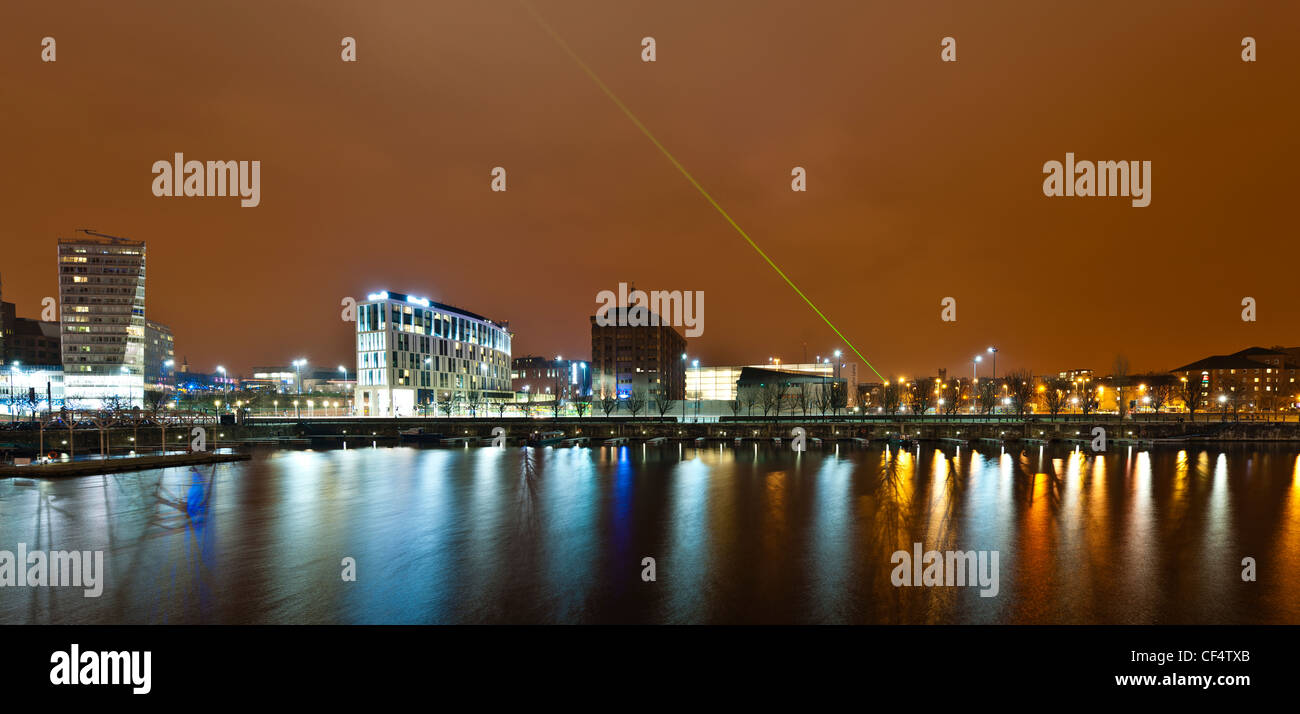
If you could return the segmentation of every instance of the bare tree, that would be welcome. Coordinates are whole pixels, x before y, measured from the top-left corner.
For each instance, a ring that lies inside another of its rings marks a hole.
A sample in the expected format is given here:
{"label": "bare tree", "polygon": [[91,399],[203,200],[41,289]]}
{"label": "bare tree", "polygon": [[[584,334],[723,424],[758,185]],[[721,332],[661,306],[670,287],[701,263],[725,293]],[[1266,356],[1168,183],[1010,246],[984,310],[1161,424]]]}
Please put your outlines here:
{"label": "bare tree", "polygon": [[611,416],[612,412],[617,409],[619,401],[615,395],[609,394],[611,395],[602,395],[599,402],[599,406],[607,418]]}
{"label": "bare tree", "polygon": [[1225,407],[1230,407],[1235,421],[1239,421],[1239,412],[1249,401],[1251,395],[1248,389],[1245,379],[1240,376],[1235,379],[1223,380],[1223,386],[1227,389],[1224,393],[1227,398]]}
{"label": "bare tree", "polygon": [[778,396],[776,404],[776,416],[779,418],[782,408],[789,399],[793,385],[789,380],[779,383],[777,392]]}
{"label": "bare tree", "polygon": [[1100,401],[1095,390],[1086,387],[1080,389],[1078,396],[1080,409],[1085,416],[1100,409]]}
{"label": "bare tree", "polygon": [[579,418],[584,418],[591,405],[591,395],[583,395],[574,398],[569,401],[573,404]]}
{"label": "bare tree", "polygon": [[1150,405],[1155,413],[1159,414],[1165,406],[1171,402],[1174,395],[1174,387],[1166,382],[1162,382],[1152,386],[1149,392]]}
{"label": "bare tree", "polygon": [[801,382],[798,386],[795,396],[796,400],[796,405],[802,410],[802,415],[806,418],[810,408],[812,408],[814,399],[810,384],[806,382]]}
{"label": "bare tree", "polygon": [[903,400],[903,386],[899,380],[888,380],[884,386],[882,392],[882,406],[885,412],[892,415],[898,414],[901,408]]}
{"label": "bare tree", "polygon": [[449,393],[445,393],[438,397],[436,401],[438,410],[442,412],[444,416],[449,418],[454,406],[453,396]]}
{"label": "bare tree", "polygon": [[153,414],[160,412],[167,401],[167,392],[160,390],[150,390],[145,392],[145,407]]}
{"label": "bare tree", "polygon": [[17,392],[12,401],[14,408],[16,417],[20,417],[25,412],[30,412],[34,420],[39,407],[40,399],[38,395],[31,390]]}
{"label": "bare tree", "polygon": [[1120,354],[1114,358],[1113,373],[1113,382],[1116,395],[1118,416],[1123,419],[1128,411],[1128,395],[1130,387],[1128,383],[1129,367],[1129,361],[1124,355]]}
{"label": "bare tree", "polygon": [[980,410],[982,414],[988,414],[992,412],[996,406],[998,394],[998,390],[996,382],[992,378],[979,383],[978,388],[978,399]]}
{"label": "bare tree", "polygon": [[738,417],[738,415],[742,405],[741,399],[739,397],[729,401],[728,406],[731,410],[733,414],[733,417]]}
{"label": "bare tree", "polygon": [[1059,378],[1050,380],[1044,385],[1043,398],[1044,405],[1051,417],[1055,418],[1063,410],[1068,398],[1072,384],[1069,380]]}
{"label": "bare tree", "polygon": [[658,392],[654,401],[661,422],[664,420],[666,413],[672,409],[677,400],[665,396],[663,392]]}
{"label": "bare tree", "polygon": [[647,397],[646,392],[642,389],[634,389],[625,400],[626,406],[633,418],[636,418],[639,412],[645,408],[647,404]]}
{"label": "bare tree", "polygon": [[941,412],[950,416],[956,413],[960,409],[962,400],[966,395],[966,388],[963,382],[959,379],[955,379],[952,385],[944,384],[941,387],[943,393],[941,397],[941,404],[936,403],[936,413]]}
{"label": "bare tree", "polygon": [[119,395],[112,395],[102,398],[102,405],[105,410],[112,412],[114,416],[119,416],[124,411],[129,408],[130,404],[127,399]]}
{"label": "bare tree", "polygon": [[843,409],[847,408],[847,400],[848,396],[847,383],[836,381],[831,388],[831,406],[833,415],[838,416],[838,412]]}
{"label": "bare tree", "polygon": [[477,390],[471,390],[466,397],[466,401],[471,417],[476,417],[478,409],[482,403],[482,392]]}
{"label": "bare tree", "polygon": [[1201,382],[1184,379],[1181,383],[1179,394],[1185,408],[1189,414],[1190,421],[1194,421],[1196,411],[1200,410],[1204,405],[1204,396],[1201,390]]}
{"label": "bare tree", "polygon": [[835,390],[836,384],[831,384],[828,389],[824,384],[817,392],[814,399],[815,406],[819,409],[822,419],[825,420],[827,411],[833,409],[836,397]]}
{"label": "bare tree", "polygon": [[747,410],[747,416],[752,416],[754,407],[760,403],[761,399],[760,391],[752,386],[748,386],[740,390],[740,398]]}
{"label": "bare tree", "polygon": [[759,402],[764,417],[770,416],[774,409],[779,418],[783,392],[780,386],[775,383],[766,384],[760,385]]}
{"label": "bare tree", "polygon": [[1008,396],[1010,397],[1012,406],[1018,416],[1022,418],[1028,413],[1035,395],[1034,378],[1031,371],[1026,369],[1021,369],[1010,373],[1007,377]]}
{"label": "bare tree", "polygon": [[932,377],[922,377],[913,381],[910,387],[910,404],[913,413],[923,417],[935,400],[936,379]]}

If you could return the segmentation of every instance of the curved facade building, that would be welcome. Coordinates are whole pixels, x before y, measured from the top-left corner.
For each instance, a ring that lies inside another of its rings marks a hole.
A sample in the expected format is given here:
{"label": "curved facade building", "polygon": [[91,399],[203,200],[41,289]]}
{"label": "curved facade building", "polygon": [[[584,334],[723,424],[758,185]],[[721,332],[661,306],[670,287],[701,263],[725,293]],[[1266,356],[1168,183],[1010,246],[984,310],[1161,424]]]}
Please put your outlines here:
{"label": "curved facade building", "polygon": [[414,416],[439,413],[440,405],[450,404],[454,413],[468,413],[471,409],[486,410],[490,403],[511,400],[511,338],[507,323],[497,322],[465,310],[412,295],[386,291],[371,294],[357,305],[356,322],[357,354],[355,400],[356,414],[364,416]]}
{"label": "curved facade building", "polygon": [[128,407],[143,405],[145,358],[145,293],[146,243],[81,229],[84,237],[58,240],[58,254],[62,361],[67,404],[77,408]]}

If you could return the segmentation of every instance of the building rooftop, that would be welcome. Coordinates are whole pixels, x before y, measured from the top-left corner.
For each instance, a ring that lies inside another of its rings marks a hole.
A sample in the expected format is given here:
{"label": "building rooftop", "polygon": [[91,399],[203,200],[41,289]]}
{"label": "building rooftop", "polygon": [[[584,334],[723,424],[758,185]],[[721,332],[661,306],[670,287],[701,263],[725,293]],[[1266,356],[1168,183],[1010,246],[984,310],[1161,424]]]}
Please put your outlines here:
{"label": "building rooftop", "polygon": [[1192,363],[1172,369],[1171,372],[1183,372],[1230,369],[1253,369],[1267,367],[1262,363],[1237,354],[1232,355],[1216,355],[1202,359]]}
{"label": "building rooftop", "polygon": [[454,312],[467,317],[487,322],[504,330],[509,322],[494,320],[458,307],[433,301],[426,298],[386,290],[367,294],[367,301],[380,301],[385,300],[405,303],[422,307],[433,308]]}

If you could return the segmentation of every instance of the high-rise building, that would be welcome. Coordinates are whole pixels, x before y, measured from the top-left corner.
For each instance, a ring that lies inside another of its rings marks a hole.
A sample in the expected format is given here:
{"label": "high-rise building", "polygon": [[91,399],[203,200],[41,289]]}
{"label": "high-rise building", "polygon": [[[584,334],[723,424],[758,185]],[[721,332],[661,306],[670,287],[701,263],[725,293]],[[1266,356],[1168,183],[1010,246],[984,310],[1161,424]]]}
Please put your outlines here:
{"label": "high-rise building", "polygon": [[663,394],[668,399],[682,399],[685,395],[686,362],[682,357],[686,350],[687,340],[673,327],[661,324],[658,317],[652,315],[644,324],[632,325],[630,320],[610,318],[602,325],[596,316],[591,316],[593,388],[595,395],[626,398],[636,391],[642,391],[648,400]]}
{"label": "high-rise building", "polygon": [[58,240],[58,257],[62,359],[66,398],[79,408],[105,406],[143,406],[145,359],[145,281],[146,243],[80,229],[83,236]]}
{"label": "high-rise building", "polygon": [[434,413],[445,399],[459,412],[492,402],[512,400],[511,381],[511,336],[507,323],[493,321],[469,311],[406,294],[384,291],[371,294],[357,306],[357,353],[354,412],[363,416],[412,416],[422,412]]}

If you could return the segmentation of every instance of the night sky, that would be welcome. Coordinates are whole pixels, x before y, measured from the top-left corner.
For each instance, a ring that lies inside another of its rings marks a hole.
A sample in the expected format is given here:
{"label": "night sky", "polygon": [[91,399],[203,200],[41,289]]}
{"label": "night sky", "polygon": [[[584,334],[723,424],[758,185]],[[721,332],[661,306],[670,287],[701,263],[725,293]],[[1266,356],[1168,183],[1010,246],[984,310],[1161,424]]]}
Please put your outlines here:
{"label": "night sky", "polygon": [[[1292,2],[829,2],[537,0],[537,11],[882,373],[913,375],[943,367],[966,376],[972,354],[997,344],[999,370],[1109,369],[1119,352],[1138,370],[1163,369],[1252,345],[1300,345],[1295,224],[1300,7]],[[3,294],[23,316],[38,317],[42,297],[56,294],[55,241],[81,227],[148,241],[147,315],[174,327],[178,355],[202,371],[221,363],[233,372],[307,356],[315,365],[354,364],[351,325],[340,321],[341,299],[384,288],[418,294],[512,323],[516,352],[586,358],[596,293],[629,281],[644,289],[703,290],[705,333],[688,347],[705,364],[744,364],[825,354],[843,344],[515,0],[312,2],[27,2],[0,9],[0,103]],[[1152,203],[1141,209],[1120,198],[1046,198],[1041,167],[1068,152],[1080,159],[1153,161]],[[151,165],[180,151],[190,160],[261,160],[261,206],[241,209],[236,198],[156,198]],[[490,192],[491,168],[507,168],[509,191]],[[794,165],[808,169],[808,192],[789,190]],[[340,61],[343,36],[356,37],[359,62]],[[958,62],[940,62],[942,37],[956,37]],[[1241,61],[1242,36],[1257,38],[1259,61]],[[940,322],[940,300],[957,298],[957,322]],[[657,39],[657,62],[641,62],[641,37]],[[40,40],[57,39],[57,62],[40,62]],[[1258,300],[1258,323],[1239,319],[1245,296]]]}

